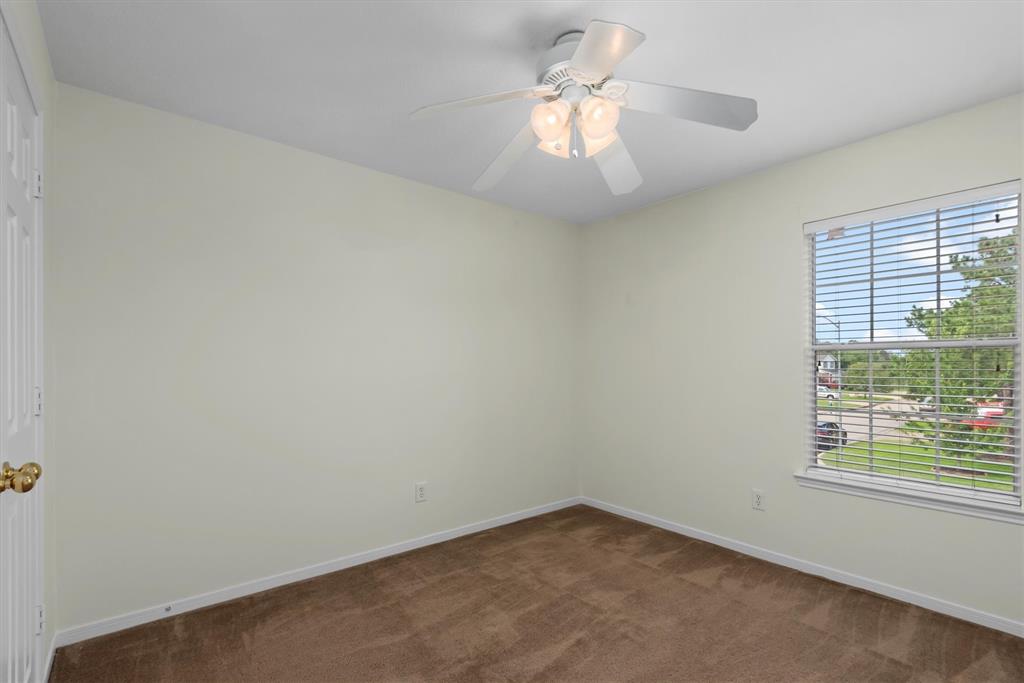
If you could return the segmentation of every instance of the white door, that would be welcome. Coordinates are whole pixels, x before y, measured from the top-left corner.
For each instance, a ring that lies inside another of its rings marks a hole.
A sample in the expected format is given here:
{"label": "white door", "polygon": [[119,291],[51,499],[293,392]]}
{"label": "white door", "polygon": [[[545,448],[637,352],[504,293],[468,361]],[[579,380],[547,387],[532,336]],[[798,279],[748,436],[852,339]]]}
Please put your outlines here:
{"label": "white door", "polygon": [[[39,243],[37,185],[40,119],[20,66],[5,22],[0,37],[0,212],[0,379],[0,462],[9,461],[15,470],[30,461],[42,464],[40,407],[37,403],[41,385],[40,318],[41,247]],[[41,679],[42,530],[42,480],[26,493],[9,488],[0,494],[0,683],[27,683]],[[17,488],[25,488],[26,478],[21,477]]]}

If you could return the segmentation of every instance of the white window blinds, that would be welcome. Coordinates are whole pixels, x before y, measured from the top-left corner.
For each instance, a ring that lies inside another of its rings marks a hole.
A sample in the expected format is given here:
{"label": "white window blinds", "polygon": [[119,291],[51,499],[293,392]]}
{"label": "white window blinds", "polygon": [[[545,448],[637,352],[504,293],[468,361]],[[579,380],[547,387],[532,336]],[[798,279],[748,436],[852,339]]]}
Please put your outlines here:
{"label": "white window blinds", "polygon": [[1021,483],[1019,436],[1019,182],[1012,182],[805,225],[811,256],[811,370],[810,469],[836,477],[1020,506]]}

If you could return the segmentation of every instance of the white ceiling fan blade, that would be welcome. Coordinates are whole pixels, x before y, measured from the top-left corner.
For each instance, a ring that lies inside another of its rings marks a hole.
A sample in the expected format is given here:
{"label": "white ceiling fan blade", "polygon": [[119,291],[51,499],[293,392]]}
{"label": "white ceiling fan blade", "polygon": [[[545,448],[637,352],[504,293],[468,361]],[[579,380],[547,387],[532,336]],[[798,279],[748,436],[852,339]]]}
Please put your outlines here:
{"label": "white ceiling fan blade", "polygon": [[617,134],[615,140],[604,149],[592,157],[595,161],[600,171],[611,191],[614,195],[628,194],[637,188],[642,182],[642,178],[621,138]]}
{"label": "white ceiling fan blade", "polygon": [[554,91],[552,87],[539,85],[533,87],[495,93],[445,102],[422,107],[412,112],[409,118],[418,119],[437,113],[502,101],[521,99],[535,99],[553,95]]}
{"label": "white ceiling fan blade", "polygon": [[746,130],[758,117],[756,100],[748,98],[673,86],[635,81],[621,81],[617,79],[606,84],[613,90],[623,84],[628,87],[618,101],[629,109],[671,116],[735,130]]}
{"label": "white ceiling fan blade", "polygon": [[508,171],[528,149],[534,146],[536,139],[531,125],[527,123],[505,147],[473,184],[474,191],[483,191],[493,188],[505,176]]}
{"label": "white ceiling fan blade", "polygon": [[570,61],[570,75],[579,82],[590,84],[599,82],[609,75],[619,63],[645,40],[644,34],[625,25],[597,20],[593,20],[588,25],[583,36]]}

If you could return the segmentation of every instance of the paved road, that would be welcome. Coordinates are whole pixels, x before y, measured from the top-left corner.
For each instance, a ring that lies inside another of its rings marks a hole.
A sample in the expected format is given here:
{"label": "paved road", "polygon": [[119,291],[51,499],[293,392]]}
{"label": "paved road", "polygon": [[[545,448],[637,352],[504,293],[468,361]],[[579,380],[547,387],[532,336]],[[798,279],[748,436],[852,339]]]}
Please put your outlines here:
{"label": "paved road", "polygon": [[818,408],[818,421],[838,422],[847,431],[849,441],[866,440],[869,432],[869,422],[873,429],[876,440],[880,438],[902,436],[900,429],[906,419],[912,417],[906,413],[917,413],[917,403],[901,399],[897,399],[889,402],[874,404],[873,414],[869,416],[866,404],[863,408],[848,409]]}

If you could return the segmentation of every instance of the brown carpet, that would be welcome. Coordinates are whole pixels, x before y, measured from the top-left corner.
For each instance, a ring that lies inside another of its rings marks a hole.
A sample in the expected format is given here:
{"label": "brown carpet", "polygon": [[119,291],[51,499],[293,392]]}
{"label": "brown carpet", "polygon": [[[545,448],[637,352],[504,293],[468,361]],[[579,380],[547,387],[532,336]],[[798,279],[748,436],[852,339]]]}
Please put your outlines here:
{"label": "brown carpet", "polygon": [[668,680],[1024,681],[1024,640],[805,574],[580,505],[557,512],[62,648],[57,653],[51,681],[444,681],[507,680],[582,681]]}

